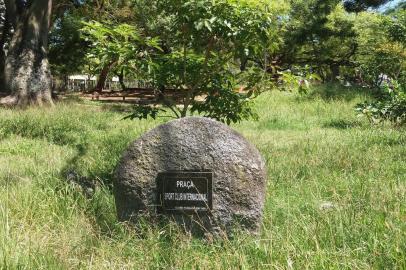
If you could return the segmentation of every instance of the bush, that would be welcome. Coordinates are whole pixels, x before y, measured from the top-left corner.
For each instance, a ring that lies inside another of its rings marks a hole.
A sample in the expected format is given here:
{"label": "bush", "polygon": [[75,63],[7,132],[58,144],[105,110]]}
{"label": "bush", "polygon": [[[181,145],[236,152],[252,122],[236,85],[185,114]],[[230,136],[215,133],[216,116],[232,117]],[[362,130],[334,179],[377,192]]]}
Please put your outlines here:
{"label": "bush", "polygon": [[397,125],[404,125],[406,122],[406,90],[404,86],[403,87],[395,81],[392,82],[388,81],[383,84],[380,88],[380,97],[375,101],[371,103],[367,102],[357,105],[356,110],[362,115],[366,116],[370,121],[375,123],[384,121],[386,120],[396,124]]}

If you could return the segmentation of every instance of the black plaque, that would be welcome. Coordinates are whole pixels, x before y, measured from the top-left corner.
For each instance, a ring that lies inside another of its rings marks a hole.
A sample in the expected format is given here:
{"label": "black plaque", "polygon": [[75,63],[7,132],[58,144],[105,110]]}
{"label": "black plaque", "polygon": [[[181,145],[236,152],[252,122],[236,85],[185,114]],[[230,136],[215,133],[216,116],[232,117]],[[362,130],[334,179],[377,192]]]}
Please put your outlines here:
{"label": "black plaque", "polygon": [[213,185],[212,180],[212,172],[204,171],[172,171],[158,174],[157,190],[158,196],[158,213],[167,213],[176,214],[185,213],[208,212],[212,209],[212,191]]}

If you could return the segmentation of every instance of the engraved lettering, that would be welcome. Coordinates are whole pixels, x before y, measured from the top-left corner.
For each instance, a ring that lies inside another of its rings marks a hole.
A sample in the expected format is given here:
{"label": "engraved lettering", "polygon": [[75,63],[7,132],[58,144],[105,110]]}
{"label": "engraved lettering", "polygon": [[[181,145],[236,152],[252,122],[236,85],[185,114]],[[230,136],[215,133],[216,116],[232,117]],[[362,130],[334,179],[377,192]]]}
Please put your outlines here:
{"label": "engraved lettering", "polygon": [[190,181],[191,180],[187,181],[177,181],[176,183],[176,187],[179,188],[185,188],[190,189],[195,187],[194,183],[192,182],[194,181]]}

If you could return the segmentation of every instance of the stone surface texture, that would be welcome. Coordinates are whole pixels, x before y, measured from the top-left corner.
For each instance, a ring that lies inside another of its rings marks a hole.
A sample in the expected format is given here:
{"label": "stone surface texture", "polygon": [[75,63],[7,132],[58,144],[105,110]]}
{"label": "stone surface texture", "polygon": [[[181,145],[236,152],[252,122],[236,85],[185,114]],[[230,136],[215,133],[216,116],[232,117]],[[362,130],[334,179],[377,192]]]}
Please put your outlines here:
{"label": "stone surface texture", "polygon": [[174,215],[170,217],[184,227],[193,232],[197,230],[205,233],[231,235],[235,228],[246,230],[254,233],[258,232],[262,217],[266,191],[266,172],[264,160],[257,149],[238,133],[222,123],[207,118],[197,117],[189,117],[168,122],[146,133],[130,145],[117,167],[114,185],[114,192],[119,220],[136,222],[140,216],[152,218],[168,218],[156,215],[156,184],[158,173],[168,171],[199,170],[209,170],[213,172],[213,208],[210,214],[189,215]]}

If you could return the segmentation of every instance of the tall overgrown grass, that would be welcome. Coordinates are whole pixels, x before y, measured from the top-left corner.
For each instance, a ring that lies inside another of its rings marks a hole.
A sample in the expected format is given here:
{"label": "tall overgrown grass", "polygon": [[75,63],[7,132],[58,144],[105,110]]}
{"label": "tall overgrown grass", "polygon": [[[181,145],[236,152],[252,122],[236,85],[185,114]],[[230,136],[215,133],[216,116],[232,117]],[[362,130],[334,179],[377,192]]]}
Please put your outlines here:
{"label": "tall overgrown grass", "polygon": [[368,98],[364,91],[328,86],[315,89],[307,97],[283,92],[266,93],[258,98],[255,107],[260,117],[259,122],[244,122],[233,126],[259,148],[267,163],[268,171],[268,192],[261,236],[255,237],[240,234],[229,240],[218,240],[212,243],[186,235],[174,225],[141,224],[137,230],[117,221],[111,186],[113,172],[122,152],[129,143],[164,120],[148,121],[121,120],[127,114],[116,109],[91,103],[58,104],[55,108],[19,110],[0,109],[0,269],[372,269],[406,269],[406,132],[388,125],[372,126],[365,120],[357,118],[353,109],[356,104]]}

